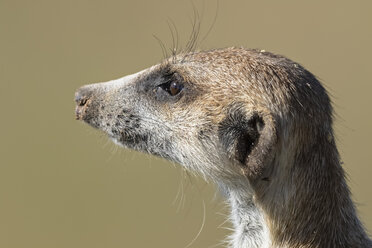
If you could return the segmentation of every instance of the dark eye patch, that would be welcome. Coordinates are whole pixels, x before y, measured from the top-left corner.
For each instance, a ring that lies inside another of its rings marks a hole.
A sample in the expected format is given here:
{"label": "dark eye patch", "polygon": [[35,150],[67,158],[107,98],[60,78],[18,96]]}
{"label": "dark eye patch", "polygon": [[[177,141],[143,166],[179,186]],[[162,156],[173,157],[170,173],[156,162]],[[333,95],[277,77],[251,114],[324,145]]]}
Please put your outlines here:
{"label": "dark eye patch", "polygon": [[137,91],[143,96],[151,100],[156,104],[176,103],[182,99],[183,103],[191,102],[198,96],[204,92],[203,89],[198,88],[196,84],[188,79],[187,75],[182,75],[186,72],[179,72],[174,68],[169,66],[167,67],[158,69],[153,71],[139,80],[135,86]]}
{"label": "dark eye patch", "polygon": [[153,91],[155,92],[156,98],[159,101],[169,101],[173,102],[178,100],[181,96],[182,95],[180,93],[184,90],[185,86],[184,82],[181,76],[174,72],[167,71],[162,74],[161,81],[155,87]]}

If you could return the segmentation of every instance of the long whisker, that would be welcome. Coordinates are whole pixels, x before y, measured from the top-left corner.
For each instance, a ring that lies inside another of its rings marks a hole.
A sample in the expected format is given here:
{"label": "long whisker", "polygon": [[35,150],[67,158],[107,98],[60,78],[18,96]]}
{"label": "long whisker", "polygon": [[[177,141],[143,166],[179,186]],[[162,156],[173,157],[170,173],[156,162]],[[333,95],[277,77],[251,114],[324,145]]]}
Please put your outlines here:
{"label": "long whisker", "polygon": [[153,34],[153,36],[158,42],[162,50],[163,55],[163,59],[169,58],[168,57],[168,55],[167,50],[165,45],[161,39],[157,37],[157,36]]}
{"label": "long whisker", "polygon": [[204,200],[202,201],[203,207],[203,218],[201,226],[197,234],[191,242],[186,246],[183,248],[187,248],[191,246],[197,239],[200,235],[204,227],[206,218],[206,209],[205,202]]}

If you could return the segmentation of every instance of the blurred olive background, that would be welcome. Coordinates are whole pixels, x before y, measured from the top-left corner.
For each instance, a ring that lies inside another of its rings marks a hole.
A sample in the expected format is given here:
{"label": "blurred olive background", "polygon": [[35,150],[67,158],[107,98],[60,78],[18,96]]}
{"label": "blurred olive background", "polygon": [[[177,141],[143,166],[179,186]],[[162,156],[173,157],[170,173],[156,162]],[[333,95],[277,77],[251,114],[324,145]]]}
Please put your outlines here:
{"label": "blurred olive background", "polygon": [[[159,62],[163,55],[154,34],[171,47],[172,40],[167,21],[171,20],[176,24],[181,43],[185,44],[189,37],[193,15],[192,1],[159,0],[155,1],[75,0],[53,1],[48,0],[20,1],[0,0],[0,108],[1,112],[0,173],[0,247],[8,248],[97,247],[223,247],[219,244],[229,233],[229,223],[224,223],[228,210],[212,184],[182,172],[181,168],[158,158],[117,148],[101,133],[74,119],[74,91],[83,84],[106,81],[136,72]],[[372,1],[271,1],[221,0],[216,21],[211,32],[197,48],[207,49],[231,46],[241,46],[264,49],[285,55],[303,65],[321,79],[331,93],[337,115],[335,126],[340,152],[350,179],[350,186],[361,217],[367,228],[372,231],[371,157],[372,123],[371,99],[372,15]],[[195,0],[194,5],[202,16],[201,38],[207,33],[215,17],[218,2],[210,0],[200,1]]]}

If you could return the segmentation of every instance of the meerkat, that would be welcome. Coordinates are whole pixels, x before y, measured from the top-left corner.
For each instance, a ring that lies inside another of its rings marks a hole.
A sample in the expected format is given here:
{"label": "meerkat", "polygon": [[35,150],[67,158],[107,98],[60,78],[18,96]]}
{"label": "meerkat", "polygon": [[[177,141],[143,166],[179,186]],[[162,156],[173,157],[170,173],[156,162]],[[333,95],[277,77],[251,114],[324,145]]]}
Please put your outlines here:
{"label": "meerkat", "polygon": [[217,184],[231,205],[231,217],[235,230],[230,238],[230,247],[239,248],[247,247],[274,248],[372,247],[372,243],[357,216],[344,175],[334,137],[332,125],[332,107],[326,90],[314,76],[300,65],[282,56],[263,51],[240,48],[227,48],[207,51],[183,53],[173,56],[159,64],[132,75],[108,82],[88,85],[81,88],[75,93],[76,109],[76,118],[107,133],[114,142],[124,147],[156,155],[175,162]]}

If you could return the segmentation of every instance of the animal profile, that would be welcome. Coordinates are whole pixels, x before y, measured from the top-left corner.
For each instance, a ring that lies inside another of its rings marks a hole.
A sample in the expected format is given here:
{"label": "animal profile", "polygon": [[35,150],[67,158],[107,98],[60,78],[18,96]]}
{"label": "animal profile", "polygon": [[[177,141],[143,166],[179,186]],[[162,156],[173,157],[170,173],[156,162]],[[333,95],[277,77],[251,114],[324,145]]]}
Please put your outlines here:
{"label": "animal profile", "polygon": [[103,131],[116,143],[124,147],[159,156],[177,163],[217,184],[230,204],[234,231],[230,238],[230,247],[239,248],[247,247],[274,248],[372,247],[372,243],[357,216],[344,175],[332,128],[333,112],[330,99],[325,89],[313,74],[289,59],[266,51],[232,47],[207,51],[190,51],[176,54],[156,65],[135,74],[107,82],[84,86],[76,92],[76,118]]}

